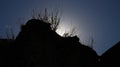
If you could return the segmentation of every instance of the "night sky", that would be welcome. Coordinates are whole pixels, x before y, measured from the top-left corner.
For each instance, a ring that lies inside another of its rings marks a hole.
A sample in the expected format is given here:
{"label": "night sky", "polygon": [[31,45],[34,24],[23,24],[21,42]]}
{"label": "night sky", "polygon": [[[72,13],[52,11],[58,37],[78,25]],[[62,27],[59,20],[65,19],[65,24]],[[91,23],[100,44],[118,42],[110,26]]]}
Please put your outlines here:
{"label": "night sky", "polygon": [[6,31],[8,28],[12,28],[16,36],[18,33],[20,28],[20,24],[24,23],[25,22],[29,19],[31,18],[32,11],[34,8],[38,10],[39,11],[44,10],[45,7],[46,9],[47,7],[48,11],[52,9],[59,9],[62,13],[61,27],[59,28],[60,30],[59,32],[68,30],[72,28],[73,26],[76,27],[77,33],[80,38],[81,42],[86,43],[89,41],[90,37],[93,37],[94,41],[93,47],[96,52],[100,55],[119,41],[120,41],[120,0],[0,0],[0,36],[1,38],[5,38],[6,36]]}

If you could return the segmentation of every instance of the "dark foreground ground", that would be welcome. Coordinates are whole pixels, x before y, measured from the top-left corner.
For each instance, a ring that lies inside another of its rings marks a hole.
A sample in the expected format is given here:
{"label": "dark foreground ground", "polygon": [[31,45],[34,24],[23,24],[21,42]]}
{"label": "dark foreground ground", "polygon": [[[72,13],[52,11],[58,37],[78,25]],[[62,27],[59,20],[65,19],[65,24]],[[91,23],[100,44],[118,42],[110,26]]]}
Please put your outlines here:
{"label": "dark foreground ground", "polygon": [[118,43],[112,48],[99,57],[94,50],[87,46],[85,46],[79,42],[79,38],[76,36],[70,37],[72,36],[66,37],[62,37],[58,35],[55,31],[51,30],[50,24],[45,22],[41,20],[34,19],[30,19],[25,25],[21,26],[21,30],[15,40],[7,39],[0,39],[0,67],[89,67],[103,67],[111,65],[113,67],[120,67],[120,61],[119,63],[120,57],[119,53],[120,49],[120,42]]}

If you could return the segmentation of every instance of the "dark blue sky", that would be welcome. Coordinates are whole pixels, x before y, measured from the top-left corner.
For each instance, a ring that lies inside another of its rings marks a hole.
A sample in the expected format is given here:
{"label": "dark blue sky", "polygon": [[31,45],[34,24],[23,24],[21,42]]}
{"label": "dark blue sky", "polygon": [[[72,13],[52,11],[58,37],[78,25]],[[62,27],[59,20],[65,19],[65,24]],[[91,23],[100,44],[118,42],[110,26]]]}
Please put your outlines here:
{"label": "dark blue sky", "polygon": [[98,54],[100,55],[105,52],[105,51],[111,47],[120,40],[120,4],[120,0],[0,0],[0,35],[1,37],[5,37],[6,33],[5,33],[7,28],[13,28],[14,31],[16,35],[19,31],[20,24],[21,24],[18,20],[24,18],[24,21],[26,21],[31,17],[32,11],[35,8],[39,10],[44,10],[44,8],[48,8],[48,10],[55,9],[57,8],[58,9],[61,11],[62,11],[62,18],[63,28],[60,29],[62,29],[70,27],[71,23],[72,24],[76,27],[79,33],[80,38],[81,36],[81,41],[87,42],[88,39],[89,41],[89,37],[93,37],[95,41],[95,42],[93,45],[93,47]]}

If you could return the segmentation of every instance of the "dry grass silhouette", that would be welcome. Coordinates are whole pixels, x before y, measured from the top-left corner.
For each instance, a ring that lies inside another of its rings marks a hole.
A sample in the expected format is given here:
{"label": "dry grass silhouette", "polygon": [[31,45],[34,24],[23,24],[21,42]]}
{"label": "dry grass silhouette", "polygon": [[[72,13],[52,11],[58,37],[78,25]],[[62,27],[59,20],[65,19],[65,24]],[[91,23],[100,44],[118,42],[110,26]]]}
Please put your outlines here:
{"label": "dry grass silhouette", "polygon": [[47,9],[46,7],[43,13],[42,12],[38,13],[34,8],[32,15],[32,19],[37,19],[42,20],[46,22],[51,24],[51,27],[53,31],[56,31],[58,28],[60,21],[61,17],[60,16],[59,11],[54,11],[53,13],[53,10],[50,14]]}
{"label": "dry grass silhouette", "polygon": [[[42,20],[46,22],[51,24],[51,28],[53,31],[57,31],[57,29],[58,29],[61,22],[61,14],[59,10],[55,10],[50,13],[47,9],[46,7],[45,10],[43,12],[39,12],[39,14],[34,8],[32,15],[32,19],[37,19]],[[63,37],[70,37],[74,35],[76,31],[76,28],[75,27],[73,28],[68,32],[64,32]]]}

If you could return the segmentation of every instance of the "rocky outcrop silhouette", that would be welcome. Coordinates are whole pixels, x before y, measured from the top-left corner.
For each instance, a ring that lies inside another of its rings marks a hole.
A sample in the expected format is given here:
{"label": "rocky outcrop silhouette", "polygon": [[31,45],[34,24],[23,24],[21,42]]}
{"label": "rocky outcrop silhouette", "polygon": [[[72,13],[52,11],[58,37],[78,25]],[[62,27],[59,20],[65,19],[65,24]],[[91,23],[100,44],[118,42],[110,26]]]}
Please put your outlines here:
{"label": "rocky outcrop silhouette", "polygon": [[51,30],[50,23],[45,22],[41,20],[35,19],[30,19],[26,24],[21,26],[21,30],[20,32],[14,41],[15,42],[9,43],[9,46],[3,45],[0,50],[0,65],[3,66],[1,65],[8,67],[86,67],[90,66],[94,67],[98,67],[98,57],[95,51],[91,48],[84,45],[79,42],[79,38],[77,36],[69,37],[62,37],[55,32],[56,31]]}

